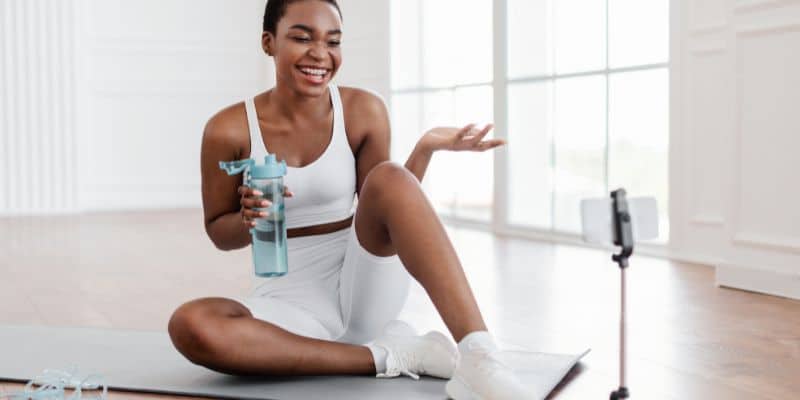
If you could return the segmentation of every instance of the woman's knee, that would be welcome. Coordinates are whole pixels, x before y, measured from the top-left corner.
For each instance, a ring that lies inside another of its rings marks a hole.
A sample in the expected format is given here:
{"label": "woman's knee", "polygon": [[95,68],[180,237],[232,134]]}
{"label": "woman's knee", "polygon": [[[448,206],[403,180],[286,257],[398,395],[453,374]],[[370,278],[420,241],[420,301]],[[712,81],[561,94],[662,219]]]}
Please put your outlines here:
{"label": "woman's knee", "polygon": [[393,192],[396,194],[406,192],[408,187],[419,187],[419,181],[410,171],[400,164],[390,161],[384,161],[375,166],[366,176],[362,189],[362,193],[367,192],[374,192],[373,195],[380,196]]}
{"label": "woman's knee", "polygon": [[220,338],[220,330],[225,328],[220,326],[230,318],[245,317],[250,313],[244,306],[232,300],[222,299],[205,298],[191,301],[180,306],[172,315],[168,324],[168,332],[173,343],[178,351],[195,364],[207,364],[218,350]]}

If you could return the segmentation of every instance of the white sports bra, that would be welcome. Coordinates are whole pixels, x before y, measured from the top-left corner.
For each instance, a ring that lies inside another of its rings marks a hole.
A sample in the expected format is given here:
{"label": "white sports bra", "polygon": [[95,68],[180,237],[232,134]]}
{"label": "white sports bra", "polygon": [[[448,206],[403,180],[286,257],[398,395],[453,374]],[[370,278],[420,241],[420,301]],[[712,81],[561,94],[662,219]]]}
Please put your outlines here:
{"label": "white sports bra", "polygon": [[[287,166],[287,174],[284,178],[284,184],[294,193],[293,197],[285,199],[285,212],[287,229],[328,223],[343,220],[353,215],[356,184],[356,169],[355,158],[348,143],[345,127],[343,110],[338,87],[331,83],[329,89],[333,111],[334,122],[330,142],[321,156],[303,168]],[[268,153],[263,141],[253,98],[245,100],[246,111],[249,127],[251,148],[250,157],[260,164]]]}

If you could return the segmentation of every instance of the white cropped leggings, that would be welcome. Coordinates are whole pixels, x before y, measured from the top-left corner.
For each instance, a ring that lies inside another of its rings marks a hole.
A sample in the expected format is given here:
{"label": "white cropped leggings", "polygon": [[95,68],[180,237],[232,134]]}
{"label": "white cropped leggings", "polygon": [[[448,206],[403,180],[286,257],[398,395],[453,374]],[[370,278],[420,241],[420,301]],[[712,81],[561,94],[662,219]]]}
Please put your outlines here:
{"label": "white cropped leggings", "polygon": [[363,344],[377,338],[386,323],[396,318],[404,304],[408,295],[410,276],[397,256],[381,257],[369,253],[357,241],[354,224],[349,228],[328,234],[288,238],[288,275],[276,278],[257,278],[249,297],[235,299],[247,307],[255,318],[268,322],[296,334],[313,338],[357,344]]}

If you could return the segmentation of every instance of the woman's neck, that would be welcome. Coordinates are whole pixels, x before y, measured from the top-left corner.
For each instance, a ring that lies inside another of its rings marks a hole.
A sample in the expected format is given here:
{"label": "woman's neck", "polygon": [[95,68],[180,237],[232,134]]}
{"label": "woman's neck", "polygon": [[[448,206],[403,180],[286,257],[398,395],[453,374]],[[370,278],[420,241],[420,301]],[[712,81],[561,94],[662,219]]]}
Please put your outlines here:
{"label": "woman's neck", "polygon": [[324,95],[317,97],[302,96],[295,92],[290,88],[280,84],[276,84],[275,88],[267,94],[270,103],[279,116],[291,122],[299,120],[308,119],[315,120],[319,118],[323,118],[328,115],[331,109],[329,88],[326,88]]}

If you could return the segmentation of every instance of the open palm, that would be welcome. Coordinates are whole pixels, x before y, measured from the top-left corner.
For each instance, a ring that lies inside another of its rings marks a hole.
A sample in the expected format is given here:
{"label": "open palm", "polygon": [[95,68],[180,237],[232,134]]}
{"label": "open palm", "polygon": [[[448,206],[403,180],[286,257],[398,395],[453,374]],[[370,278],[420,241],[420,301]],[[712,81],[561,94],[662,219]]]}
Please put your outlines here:
{"label": "open palm", "polygon": [[473,123],[462,128],[450,127],[437,127],[430,130],[420,139],[420,143],[435,151],[441,150],[458,151],[476,151],[480,152],[495,148],[506,143],[501,139],[495,139],[483,140],[488,133],[493,128],[493,124],[488,124],[482,129],[478,130]]}

